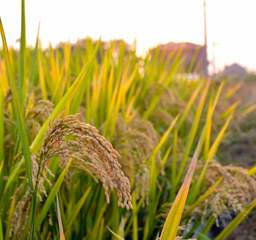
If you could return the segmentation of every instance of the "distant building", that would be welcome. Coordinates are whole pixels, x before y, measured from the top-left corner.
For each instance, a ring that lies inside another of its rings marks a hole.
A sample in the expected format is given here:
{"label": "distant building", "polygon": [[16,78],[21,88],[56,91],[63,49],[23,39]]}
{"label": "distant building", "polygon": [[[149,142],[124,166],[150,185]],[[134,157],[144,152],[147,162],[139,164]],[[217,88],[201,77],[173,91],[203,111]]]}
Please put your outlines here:
{"label": "distant building", "polygon": [[178,73],[190,73],[197,74],[205,76],[207,75],[208,62],[207,57],[206,50],[204,46],[186,42],[182,43],[178,43],[170,42],[170,43],[158,45],[158,46],[150,50],[149,54],[151,58],[157,58],[160,63],[165,64],[170,67],[178,67]]}
{"label": "distant building", "polygon": [[226,66],[225,67],[222,73],[225,76],[229,78],[238,78],[242,79],[246,77],[247,73],[247,69],[242,66],[236,63],[233,63],[233,64]]}

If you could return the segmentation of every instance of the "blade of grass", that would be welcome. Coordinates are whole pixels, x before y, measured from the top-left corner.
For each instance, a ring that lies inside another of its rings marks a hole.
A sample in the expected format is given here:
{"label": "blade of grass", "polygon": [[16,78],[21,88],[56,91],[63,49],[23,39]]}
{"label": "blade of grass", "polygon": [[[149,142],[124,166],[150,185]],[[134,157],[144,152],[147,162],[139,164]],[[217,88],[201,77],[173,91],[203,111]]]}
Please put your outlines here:
{"label": "blade of grass", "polygon": [[244,109],[243,110],[241,113],[241,117],[244,117],[251,113],[256,111],[256,104],[251,104],[253,105],[248,106]]}
{"label": "blade of grass", "polygon": [[203,183],[204,178],[209,164],[214,158],[215,155],[221,142],[225,136],[225,134],[228,128],[233,117],[233,115],[231,115],[226,121],[224,125],[220,131],[210,149],[206,160],[197,182],[192,191],[192,196],[191,194],[190,202],[193,202],[199,193],[201,187]]}
{"label": "blade of grass", "polygon": [[[171,172],[172,173],[171,178],[172,186],[175,186],[176,182],[177,169],[178,151],[178,141],[179,137],[178,136],[178,132],[176,128],[174,131],[173,137],[172,150],[172,155]],[[169,201],[173,200],[176,194],[176,190],[172,190],[169,196]]]}
{"label": "blade of grass", "polygon": [[225,134],[230,124],[232,119],[233,119],[233,115],[231,115],[226,121],[224,125],[219,133],[210,149],[208,155],[207,159],[213,159],[216,154],[216,153],[221,142],[225,136]]}
{"label": "blade of grass", "polygon": [[201,232],[203,234],[207,234],[209,232],[213,225],[216,221],[216,217],[215,216],[211,216],[210,218],[205,225]]}
{"label": "blade of grass", "polygon": [[233,85],[228,88],[226,92],[225,97],[228,99],[232,97],[238,90],[239,92],[239,88],[240,90],[243,84],[244,83],[240,82],[238,83]]}
{"label": "blade of grass", "polygon": [[3,232],[2,219],[0,215],[0,240],[3,240],[4,239]]}
{"label": "blade of grass", "polygon": [[220,96],[222,92],[225,85],[225,83],[226,82],[222,81],[219,87],[215,96],[214,104],[213,105],[213,112],[215,110],[217,105],[220,98]]}
{"label": "blade of grass", "polygon": [[62,183],[64,180],[65,176],[67,173],[71,164],[72,160],[69,160],[69,161],[65,167],[55,183],[52,188],[49,195],[48,195],[47,199],[44,204],[36,219],[36,229],[39,229],[40,226],[46,216],[49,209],[50,209],[51,205],[53,202],[57,194],[58,193]]}
{"label": "blade of grass", "polygon": [[157,183],[157,178],[160,171],[161,170],[157,168],[156,159],[157,155],[168,139],[169,136],[171,132],[175,126],[179,118],[179,114],[170,124],[170,125],[166,131],[165,131],[156,147],[155,147],[149,160],[150,168],[150,177],[149,179],[150,183],[149,202],[150,202],[148,215],[144,228],[143,232],[144,232],[143,236],[143,240],[148,239],[153,229],[153,227],[155,219],[154,219],[157,208],[157,205],[160,197],[160,193],[157,193],[156,189]]}
{"label": "blade of grass", "polygon": [[[4,162],[4,97],[3,90],[0,82],[0,166],[2,166]],[[0,172],[0,177],[1,175],[1,170]]]}
{"label": "blade of grass", "polygon": [[209,150],[210,146],[212,129],[213,115],[217,105],[219,101],[220,96],[224,87],[225,82],[223,81],[220,85],[216,93],[214,93],[214,98],[213,100],[213,95],[209,102],[206,119],[206,136],[204,150],[204,157],[206,160]]}
{"label": "blade of grass", "polygon": [[42,60],[43,56],[42,51],[40,48],[38,51],[37,57],[38,65],[39,79],[39,83],[42,96],[42,98],[46,100],[47,98],[47,94],[46,83],[44,73],[43,63]]}
{"label": "blade of grass", "polygon": [[76,205],[77,206],[74,206],[73,210],[70,216],[68,216],[67,221],[66,227],[67,229],[71,228],[71,226],[78,214],[85,202],[88,196],[91,191],[91,187],[89,187],[85,192]]}
{"label": "blade of grass", "polygon": [[20,139],[22,148],[23,154],[25,161],[27,180],[28,186],[32,189],[33,189],[32,176],[32,162],[30,154],[29,144],[27,132],[24,118],[23,107],[22,103],[20,102],[20,98],[18,92],[15,79],[13,75],[13,70],[11,65],[10,57],[6,40],[4,30],[1,19],[0,20],[0,29],[3,45],[4,55],[7,66],[8,78],[10,86],[12,93],[12,103],[16,119],[17,127],[18,127],[19,139]]}
{"label": "blade of grass", "polygon": [[138,208],[136,200],[137,199],[136,195],[136,191],[134,191],[132,195],[132,205],[133,207],[132,212],[133,228],[132,227],[133,235],[133,240],[138,240]]}
{"label": "blade of grass", "polygon": [[150,168],[150,195],[153,196],[155,195],[156,187],[156,179],[158,175],[159,171],[159,169],[157,169],[156,162],[156,157],[160,150],[166,142],[167,141],[170,134],[177,122],[179,118],[179,116],[176,116],[174,120],[171,123],[169,127],[162,136],[159,142],[156,147],[155,147],[149,160]]}
{"label": "blade of grass", "polygon": [[200,232],[197,239],[200,240],[211,240],[209,237],[201,233]]}
{"label": "blade of grass", "polygon": [[114,239],[120,240],[124,240],[124,238],[123,238],[112,230],[111,231],[110,227],[107,226],[107,228],[111,234],[116,238]]}
{"label": "blade of grass", "polygon": [[209,90],[210,84],[209,80],[206,84],[201,96],[199,102],[195,115],[195,118],[192,124],[191,128],[187,141],[185,148],[185,152],[180,164],[179,169],[176,180],[176,185],[175,183],[174,189],[176,189],[176,188],[179,183],[185,168],[187,160],[188,160],[191,149],[193,145],[194,140],[198,131],[202,113],[205,105],[207,95]]}
{"label": "blade of grass", "polygon": [[183,183],[170,210],[164,224],[162,232],[160,238],[160,240],[175,240],[177,235],[178,229],[184,209],[189,190],[194,172],[196,167],[197,162],[201,149],[201,139],[200,139],[192,159],[186,175]]}
{"label": "blade of grass", "polygon": [[212,99],[210,99],[206,116],[205,129],[206,133],[205,137],[204,152],[204,159],[206,159],[209,151],[211,141],[212,127],[213,121],[212,117],[213,113],[213,106]]}
{"label": "blade of grass", "polygon": [[96,219],[95,222],[94,226],[92,230],[92,234],[90,239],[101,239],[101,237],[103,230],[101,229],[102,221],[104,221],[104,217],[103,215],[106,210],[106,204],[104,204],[99,210],[99,211],[98,215],[99,214]]}
{"label": "blade of grass", "polygon": [[229,105],[228,109],[223,112],[220,116],[220,118],[225,119],[233,113],[236,109],[240,103],[240,100],[239,100],[235,102],[230,106]]}
{"label": "blade of grass", "polygon": [[[84,78],[84,82],[76,93],[76,94],[73,99],[72,103],[70,107],[70,112],[73,114],[78,112],[82,102],[84,100],[84,96],[87,88],[89,88],[91,79],[92,78],[93,68],[95,66],[94,63],[90,63],[92,64],[88,65],[87,71],[87,75],[85,79]],[[100,43],[97,43],[96,49],[98,49],[98,44]]]}
{"label": "blade of grass", "polygon": [[39,38],[40,26],[40,22],[38,25],[37,35],[36,39],[35,48],[33,49],[32,62],[30,70],[29,79],[29,83],[28,83],[29,85],[28,90],[30,94],[33,92],[33,88],[35,87],[36,71],[37,69],[36,67],[37,59],[39,44]]}
{"label": "blade of grass", "polygon": [[181,127],[188,115],[191,110],[192,107],[197,97],[202,89],[203,85],[201,83],[193,93],[190,99],[185,108],[184,112],[182,114],[178,123],[178,129],[182,128]]}
{"label": "blade of grass", "polygon": [[58,195],[57,193],[56,199],[57,211],[57,215],[59,230],[59,239],[61,240],[65,240],[65,236],[64,232],[63,227],[61,216],[60,205]]}
{"label": "blade of grass", "polygon": [[237,227],[248,215],[256,206],[256,199],[253,201],[238,214],[225,228],[215,239],[216,240],[223,240],[227,238]]}
{"label": "blade of grass", "polygon": [[145,240],[149,239],[154,229],[155,217],[156,217],[157,207],[159,202],[160,196],[160,192],[156,192],[156,194],[152,196],[151,195],[150,204],[148,207],[149,211],[148,210],[146,222],[144,226],[143,233],[143,240]]}
{"label": "blade of grass", "polygon": [[2,192],[3,184],[2,173],[4,162],[4,101],[3,90],[1,84],[0,85],[0,192]]}

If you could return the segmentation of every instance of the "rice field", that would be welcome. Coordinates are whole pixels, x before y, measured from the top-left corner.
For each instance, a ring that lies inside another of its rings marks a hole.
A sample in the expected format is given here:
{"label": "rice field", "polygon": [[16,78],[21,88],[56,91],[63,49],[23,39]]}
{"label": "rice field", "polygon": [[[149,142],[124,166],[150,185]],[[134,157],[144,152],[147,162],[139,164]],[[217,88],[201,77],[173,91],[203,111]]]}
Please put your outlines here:
{"label": "rice field", "polygon": [[256,165],[249,168],[232,165],[224,165],[220,159],[224,156],[220,150],[221,143],[230,136],[237,123],[254,113],[255,105],[245,106],[233,97],[239,89],[239,84],[232,85],[203,78],[196,80],[188,80],[186,76],[177,78],[181,66],[179,57],[170,67],[158,63],[159,55],[147,55],[142,58],[137,56],[134,48],[128,48],[123,41],[118,44],[114,41],[106,45],[102,40],[94,41],[88,38],[75,44],[65,43],[53,48],[42,49],[40,45],[40,31],[33,47],[26,46],[25,4],[23,0],[20,46],[19,50],[9,47],[1,20],[0,29],[3,47],[0,53],[0,239],[88,239],[92,240],[111,239],[145,240],[154,239],[168,240],[183,239],[227,239],[249,215],[256,206]]}

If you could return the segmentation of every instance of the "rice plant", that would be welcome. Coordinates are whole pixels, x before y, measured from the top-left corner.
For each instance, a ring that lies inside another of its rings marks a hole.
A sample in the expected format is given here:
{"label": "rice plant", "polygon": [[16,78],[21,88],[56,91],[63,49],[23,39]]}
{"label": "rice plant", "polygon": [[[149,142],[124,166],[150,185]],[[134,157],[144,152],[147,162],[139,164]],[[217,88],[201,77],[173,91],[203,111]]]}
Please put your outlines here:
{"label": "rice plant", "polygon": [[223,166],[219,161],[219,146],[229,133],[237,117],[253,111],[253,105],[243,109],[237,101],[229,100],[238,87],[226,89],[224,82],[216,83],[204,78],[196,81],[175,78],[181,67],[179,56],[170,67],[157,63],[158,53],[153,57],[149,54],[142,59],[137,56],[135,49],[128,48],[124,42],[118,43],[114,41],[107,45],[102,40],[94,41],[88,38],[75,44],[64,43],[55,48],[42,49],[40,45],[40,31],[33,49],[26,46],[25,0],[22,0],[20,49],[16,50],[8,47],[3,24],[0,19],[0,29],[3,46],[0,55],[0,239],[156,239],[226,239],[256,206],[256,191],[255,166],[250,169],[232,166]]}

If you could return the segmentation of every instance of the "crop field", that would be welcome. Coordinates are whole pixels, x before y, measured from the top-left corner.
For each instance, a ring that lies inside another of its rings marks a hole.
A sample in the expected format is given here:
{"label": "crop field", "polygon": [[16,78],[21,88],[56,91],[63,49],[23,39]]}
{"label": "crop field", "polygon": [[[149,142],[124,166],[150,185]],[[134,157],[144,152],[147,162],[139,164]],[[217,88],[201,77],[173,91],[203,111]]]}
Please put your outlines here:
{"label": "crop field", "polygon": [[[25,12],[23,3],[20,45],[19,50],[9,47],[2,20],[0,24],[2,47],[0,55],[0,239],[86,239],[90,240],[113,239],[151,240],[200,239],[236,239],[230,235],[252,216],[256,203],[256,165],[252,164],[240,166],[232,163],[233,152],[229,150],[230,142],[236,140],[239,126],[239,133],[256,129],[254,123],[256,106],[251,104],[243,104],[237,96],[240,84],[226,84],[225,81],[218,82],[205,78],[189,81],[186,74],[179,75],[181,58],[177,57],[171,67],[157,62],[161,56],[149,54],[142,58],[137,56],[133,48],[128,49],[124,42],[110,42],[106,45],[102,40],[94,41],[88,38],[75,44],[66,43],[44,49],[40,46],[40,31],[33,47],[27,47],[26,42]],[[249,232],[246,239],[256,239]]]}

